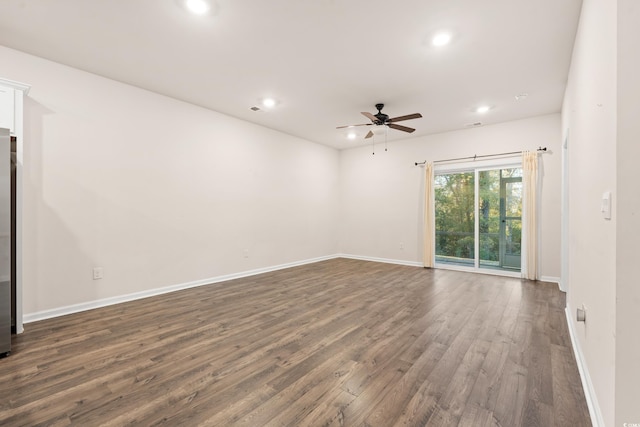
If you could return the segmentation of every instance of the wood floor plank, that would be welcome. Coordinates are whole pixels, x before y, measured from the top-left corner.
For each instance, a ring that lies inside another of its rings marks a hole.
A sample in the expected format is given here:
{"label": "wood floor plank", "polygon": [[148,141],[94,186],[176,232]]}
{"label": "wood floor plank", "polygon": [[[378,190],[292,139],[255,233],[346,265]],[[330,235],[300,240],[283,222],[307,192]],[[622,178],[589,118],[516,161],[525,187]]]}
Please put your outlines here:
{"label": "wood floor plank", "polygon": [[[553,345],[551,346],[552,358],[552,376],[554,396],[552,408],[557,425],[565,424],[584,425],[589,425],[590,421],[586,401],[582,398],[583,394],[579,377],[576,373],[577,369],[573,352],[564,347]],[[573,408],[577,405],[577,410]]]}
{"label": "wood floor plank", "polygon": [[553,284],[501,277],[342,259],[334,259],[27,324],[24,333],[13,338],[13,355],[0,361],[0,426],[372,426],[540,426],[589,425],[589,416],[564,317],[564,295]]}

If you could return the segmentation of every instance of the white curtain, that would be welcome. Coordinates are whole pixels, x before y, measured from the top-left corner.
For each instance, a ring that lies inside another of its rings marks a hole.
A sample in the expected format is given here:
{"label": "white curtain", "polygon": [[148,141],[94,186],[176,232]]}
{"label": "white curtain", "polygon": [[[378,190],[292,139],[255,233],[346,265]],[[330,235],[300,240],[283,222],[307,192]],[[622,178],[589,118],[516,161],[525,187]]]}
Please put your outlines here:
{"label": "white curtain", "polygon": [[537,193],[538,171],[538,153],[526,151],[522,153],[523,181],[522,225],[522,239],[523,257],[521,266],[522,270],[522,278],[533,280],[538,280],[537,239]]}
{"label": "white curtain", "polygon": [[424,208],[424,236],[423,240],[424,244],[423,253],[423,263],[424,267],[433,268],[435,265],[435,221],[434,198],[434,178],[433,163],[425,163],[425,185]]}

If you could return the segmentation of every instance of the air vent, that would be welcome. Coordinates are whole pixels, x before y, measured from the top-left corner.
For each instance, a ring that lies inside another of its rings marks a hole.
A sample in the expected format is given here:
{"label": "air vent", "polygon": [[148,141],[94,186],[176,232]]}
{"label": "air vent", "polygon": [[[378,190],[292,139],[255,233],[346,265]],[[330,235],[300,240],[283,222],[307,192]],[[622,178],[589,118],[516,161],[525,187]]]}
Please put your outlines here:
{"label": "air vent", "polygon": [[481,122],[474,122],[472,123],[468,123],[464,125],[465,128],[478,127],[482,126],[484,124]]}

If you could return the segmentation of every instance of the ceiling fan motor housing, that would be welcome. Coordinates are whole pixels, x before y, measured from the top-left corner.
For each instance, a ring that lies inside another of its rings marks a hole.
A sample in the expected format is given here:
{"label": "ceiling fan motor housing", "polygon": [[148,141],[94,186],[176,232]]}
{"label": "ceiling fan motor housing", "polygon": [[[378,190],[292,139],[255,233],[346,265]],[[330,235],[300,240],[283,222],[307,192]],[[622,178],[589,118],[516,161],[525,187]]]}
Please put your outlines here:
{"label": "ceiling fan motor housing", "polygon": [[378,120],[380,122],[374,124],[378,125],[384,124],[388,121],[389,117],[389,116],[380,111],[384,108],[384,104],[380,103],[375,105],[375,107],[378,111],[378,113],[374,115]]}

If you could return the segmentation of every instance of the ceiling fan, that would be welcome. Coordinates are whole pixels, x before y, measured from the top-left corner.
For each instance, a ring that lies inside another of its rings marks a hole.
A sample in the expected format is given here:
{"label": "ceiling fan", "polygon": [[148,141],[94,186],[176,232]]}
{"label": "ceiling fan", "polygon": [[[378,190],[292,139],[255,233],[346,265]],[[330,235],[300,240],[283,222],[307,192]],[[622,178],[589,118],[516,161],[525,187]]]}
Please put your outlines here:
{"label": "ceiling fan", "polygon": [[[412,133],[416,129],[405,126],[396,124],[396,122],[419,118],[423,117],[420,113],[416,113],[392,118],[380,111],[384,108],[384,104],[380,103],[374,106],[378,110],[378,114],[374,114],[367,112],[362,112],[360,113],[372,121],[370,123],[341,126],[337,127],[337,129],[347,128],[359,126],[387,126],[387,127],[405,132]],[[364,138],[370,138],[375,134],[370,130]]]}

